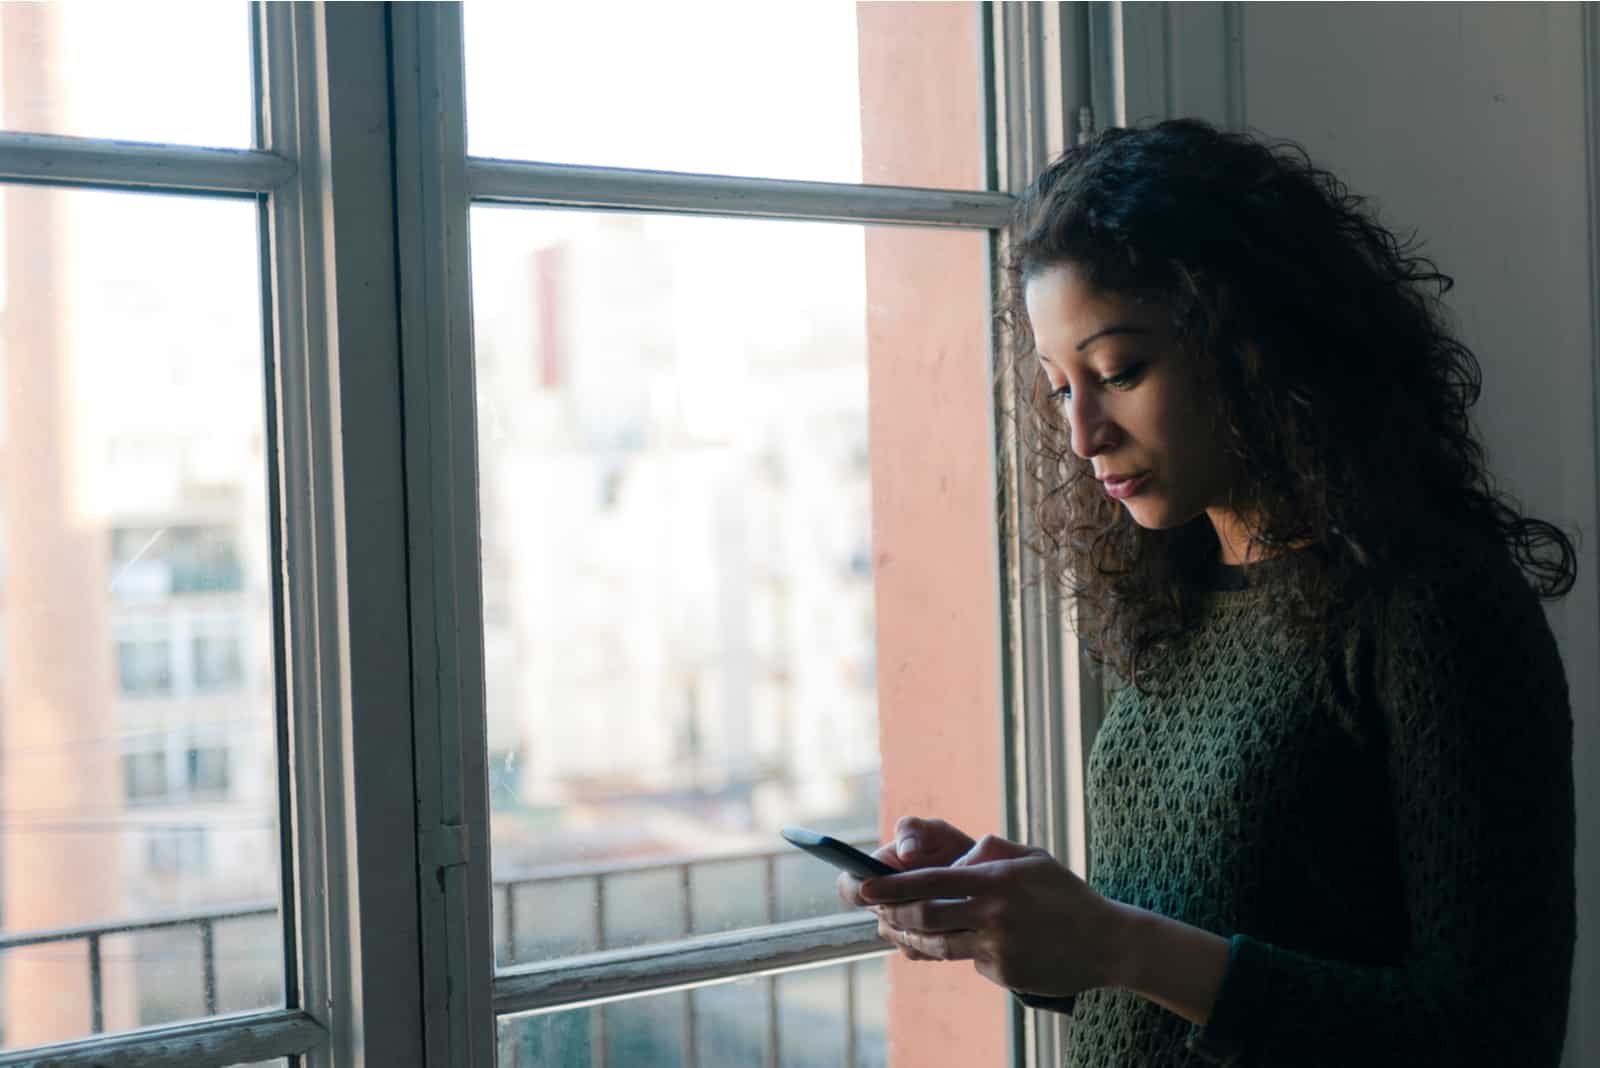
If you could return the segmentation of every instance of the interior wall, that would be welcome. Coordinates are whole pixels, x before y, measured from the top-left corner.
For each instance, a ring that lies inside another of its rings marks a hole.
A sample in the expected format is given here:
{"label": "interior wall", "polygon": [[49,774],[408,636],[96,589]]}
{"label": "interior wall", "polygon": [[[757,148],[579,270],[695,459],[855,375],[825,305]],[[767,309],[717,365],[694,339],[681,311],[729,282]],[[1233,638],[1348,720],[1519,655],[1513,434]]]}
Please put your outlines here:
{"label": "interior wall", "polygon": [[[881,764],[880,831],[888,841],[900,816],[942,817],[978,838],[1004,826],[996,608],[993,445],[987,354],[991,328],[983,294],[988,286],[988,234],[907,227],[867,227],[864,236],[879,732]],[[864,176],[871,182],[970,189],[980,185],[984,164],[979,86],[980,26],[974,10],[966,4],[862,4],[857,7]],[[1009,997],[968,965],[917,963],[897,953],[888,959],[888,1068],[960,1068],[1007,1064]]]}
{"label": "interior wall", "polygon": [[1596,665],[1600,652],[1596,475],[1595,177],[1597,18],[1584,4],[1370,4],[1111,4],[1115,61],[1104,68],[1122,120],[1187,113],[1297,141],[1357,192],[1371,195],[1389,226],[1419,231],[1427,252],[1458,284],[1448,299],[1464,338],[1481,360],[1485,387],[1476,418],[1497,482],[1534,514],[1581,533],[1579,583],[1574,593],[1547,608],[1566,663],[1573,712],[1578,818],[1579,938],[1565,1066],[1600,1064],[1600,1022],[1579,1007],[1600,1005],[1600,723]]}

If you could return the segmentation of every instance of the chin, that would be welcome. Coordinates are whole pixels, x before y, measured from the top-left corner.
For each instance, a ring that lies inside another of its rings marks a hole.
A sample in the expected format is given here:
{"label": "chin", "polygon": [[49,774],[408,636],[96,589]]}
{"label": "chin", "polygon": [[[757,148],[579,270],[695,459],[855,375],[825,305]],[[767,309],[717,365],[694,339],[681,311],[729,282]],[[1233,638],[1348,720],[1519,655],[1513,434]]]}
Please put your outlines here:
{"label": "chin", "polygon": [[1129,501],[1122,502],[1131,519],[1141,528],[1149,530],[1169,530],[1182,526],[1194,518],[1197,513],[1186,513],[1169,507],[1159,500],[1145,499],[1134,499]]}

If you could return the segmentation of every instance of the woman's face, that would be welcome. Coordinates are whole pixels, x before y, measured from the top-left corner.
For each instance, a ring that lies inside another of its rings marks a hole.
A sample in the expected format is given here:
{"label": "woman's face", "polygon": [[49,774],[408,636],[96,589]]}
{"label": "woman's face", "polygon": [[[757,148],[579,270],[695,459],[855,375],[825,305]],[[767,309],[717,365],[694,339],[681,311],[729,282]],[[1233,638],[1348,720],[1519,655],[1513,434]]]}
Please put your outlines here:
{"label": "woman's face", "polygon": [[1226,465],[1208,406],[1208,395],[1179,346],[1163,309],[1118,294],[1091,290],[1078,267],[1066,265],[1046,269],[1026,282],[1026,308],[1041,365],[1069,426],[1072,452],[1090,463],[1105,492],[1122,503],[1136,523],[1148,529],[1171,529],[1207,512],[1220,530],[1228,522]]}

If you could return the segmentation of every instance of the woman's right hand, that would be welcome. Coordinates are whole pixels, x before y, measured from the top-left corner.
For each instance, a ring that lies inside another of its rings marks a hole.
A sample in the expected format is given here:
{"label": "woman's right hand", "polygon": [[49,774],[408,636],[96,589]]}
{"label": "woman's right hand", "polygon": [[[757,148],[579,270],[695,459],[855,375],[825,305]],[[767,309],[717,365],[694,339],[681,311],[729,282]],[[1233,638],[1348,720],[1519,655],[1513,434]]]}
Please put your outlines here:
{"label": "woman's right hand", "polygon": [[[897,820],[895,839],[878,847],[871,855],[899,870],[948,866],[972,849],[976,843],[969,835],[942,819],[906,816]],[[846,872],[841,872],[836,881],[836,888],[841,900],[853,907],[863,907],[867,904],[859,898],[862,880]],[[902,946],[902,951],[913,960],[932,959]],[[880,917],[880,932],[885,923]]]}

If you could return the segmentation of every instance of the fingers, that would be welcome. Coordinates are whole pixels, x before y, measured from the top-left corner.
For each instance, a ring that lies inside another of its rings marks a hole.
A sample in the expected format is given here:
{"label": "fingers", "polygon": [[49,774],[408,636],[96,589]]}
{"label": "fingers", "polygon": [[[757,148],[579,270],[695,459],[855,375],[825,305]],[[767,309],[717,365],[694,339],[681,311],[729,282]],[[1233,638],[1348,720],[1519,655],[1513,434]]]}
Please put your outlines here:
{"label": "fingers", "polygon": [[983,907],[971,899],[916,900],[904,905],[883,905],[874,907],[877,914],[893,928],[902,931],[926,934],[979,929],[984,925]]}
{"label": "fingers", "polygon": [[897,945],[908,958],[915,960],[938,960],[942,961],[986,959],[985,942],[978,932],[969,931],[940,933],[925,933],[895,930],[891,926],[886,934],[880,922],[880,936]]}
{"label": "fingers", "polygon": [[836,893],[844,904],[851,907],[858,907],[863,903],[859,897],[861,881],[845,872],[840,872],[836,878]]}
{"label": "fingers", "polygon": [[[836,893],[846,905],[853,907],[863,907],[868,903],[859,896],[862,880],[847,872],[841,872],[836,879]],[[896,843],[892,841],[875,848],[871,854],[874,858],[882,861],[893,867],[902,869],[906,866],[897,854]]]}
{"label": "fingers", "polygon": [[899,819],[896,824],[895,843],[902,867],[945,866],[972,848],[974,839],[943,819],[906,816]]}
{"label": "fingers", "polygon": [[888,904],[942,898],[959,898],[979,896],[991,888],[995,875],[993,865],[975,865],[960,867],[918,869],[894,875],[880,876],[862,883],[857,895],[864,904]]}
{"label": "fingers", "polygon": [[1016,859],[1035,852],[1034,848],[994,835],[985,835],[950,866],[967,866],[999,860]]}
{"label": "fingers", "polygon": [[904,935],[880,916],[878,924],[878,934],[881,939],[897,946],[907,958],[916,961],[928,960],[932,958],[908,946],[901,940]]}
{"label": "fingers", "polygon": [[984,938],[976,928],[983,924],[979,906],[969,900],[918,901],[902,906],[874,906],[873,911],[878,914],[878,936],[897,946],[908,959],[915,961],[937,960],[986,959]]}

